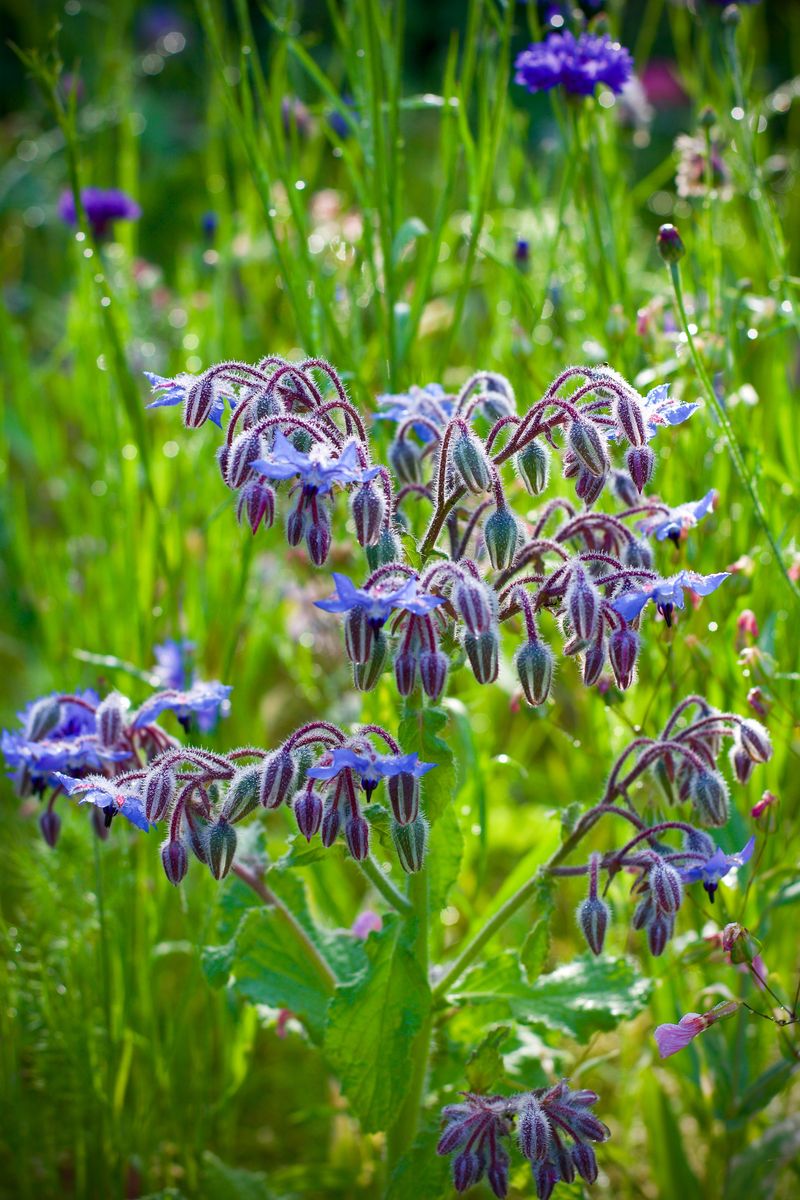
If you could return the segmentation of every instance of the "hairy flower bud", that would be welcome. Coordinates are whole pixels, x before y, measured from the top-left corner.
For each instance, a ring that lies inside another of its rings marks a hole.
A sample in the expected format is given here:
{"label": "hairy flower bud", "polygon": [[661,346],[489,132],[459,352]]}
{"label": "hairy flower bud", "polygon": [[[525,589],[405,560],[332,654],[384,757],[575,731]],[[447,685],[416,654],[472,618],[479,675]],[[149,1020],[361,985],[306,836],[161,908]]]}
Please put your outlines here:
{"label": "hairy flower bud", "polygon": [[538,1099],[530,1094],[518,1111],[517,1135],[520,1149],[523,1156],[533,1163],[546,1158],[550,1147],[551,1133],[550,1123]]}
{"label": "hairy flower bud", "polygon": [[548,698],[552,683],[555,659],[553,652],[548,644],[539,640],[523,644],[517,652],[515,659],[516,669],[528,704],[535,707],[544,703]]}
{"label": "hairy flower bud", "polygon": [[296,767],[292,755],[285,748],[280,748],[269,755],[263,760],[259,787],[259,802],[264,808],[275,809],[286,800],[295,779]]}
{"label": "hairy flower bud", "polygon": [[402,546],[398,537],[392,529],[383,527],[374,545],[367,545],[366,550],[367,561],[371,572],[383,565],[401,559],[403,554]]}
{"label": "hairy flower bud", "polygon": [[294,508],[289,511],[286,520],[286,536],[289,546],[296,547],[302,541],[305,529],[307,516],[303,497],[301,493]]}
{"label": "hairy flower bud", "polygon": [[446,655],[440,650],[422,652],[419,657],[419,669],[421,684],[426,695],[433,700],[437,700],[444,690],[448,672],[449,661]]}
{"label": "hairy flower bud", "polygon": [[61,704],[57,698],[52,696],[40,699],[33,703],[28,711],[25,723],[24,736],[26,740],[33,741],[41,740],[57,726],[61,719]]}
{"label": "hairy flower bud", "polygon": [[421,468],[421,455],[415,444],[403,438],[394,441],[391,445],[388,452],[389,462],[396,477],[403,484],[414,484],[420,482],[422,473]]}
{"label": "hairy flower bud", "polygon": [[468,433],[463,433],[456,439],[451,451],[451,461],[461,483],[472,493],[480,494],[490,490],[492,479],[490,465],[483,447],[474,436]]}
{"label": "hairy flower bud", "polygon": [[760,723],[750,718],[740,723],[738,730],[742,745],[754,763],[765,763],[771,759],[773,751],[770,736],[766,728]]}
{"label": "hairy flower bud", "polygon": [[453,1160],[453,1181],[456,1191],[465,1192],[475,1184],[481,1177],[483,1173],[483,1161],[479,1155],[466,1149]]}
{"label": "hairy flower bud", "polygon": [[416,777],[409,771],[388,778],[387,784],[389,797],[393,814],[397,824],[406,825],[416,820],[419,810],[419,783]]}
{"label": "hairy flower bud", "polygon": [[539,495],[546,489],[549,478],[551,453],[546,444],[538,440],[533,440],[519,452],[516,458],[516,465],[525,487],[531,495]]}
{"label": "hairy flower bud", "polygon": [[354,665],[354,683],[357,689],[364,692],[372,690],[376,685],[384,669],[388,658],[389,644],[383,633],[378,633],[373,640],[369,656],[366,662]]}
{"label": "hairy flower bud", "polygon": [[237,843],[237,837],[235,829],[223,817],[209,827],[207,839],[207,858],[210,871],[215,879],[220,880],[226,876],[232,867]]}
{"label": "hairy flower bud", "polygon": [[191,804],[188,804],[184,811],[188,845],[197,859],[206,866],[208,862],[207,851],[207,834],[209,822],[192,808]]}
{"label": "hairy flower bud", "polygon": [[656,911],[655,915],[650,921],[647,927],[647,937],[650,953],[655,957],[660,957],[671,938],[674,926],[674,917],[661,911]]}
{"label": "hairy flower bud", "polygon": [[578,907],[576,916],[579,927],[592,953],[598,956],[602,951],[609,919],[609,907],[600,897],[594,897],[588,896]]}
{"label": "hairy flower bud", "polygon": [[253,463],[261,456],[262,446],[260,435],[248,430],[237,435],[230,445],[226,463],[225,481],[231,489],[236,489],[242,486],[250,474]]}
{"label": "hairy flower bud", "polygon": [[751,775],[756,764],[747,752],[738,737],[731,746],[729,754],[729,758],[736,778],[739,783],[744,784],[748,782]]}
{"label": "hairy flower bud", "polygon": [[595,477],[605,477],[609,467],[609,459],[605,440],[595,424],[587,418],[579,416],[570,425],[567,437],[567,445],[582,466]]}
{"label": "hairy flower bud", "polygon": [[369,659],[375,635],[373,626],[368,617],[367,612],[363,607],[358,606],[349,610],[345,617],[344,625],[345,639],[345,646],[348,657],[354,664],[366,663]]}
{"label": "hairy flower bud", "polygon": [[683,848],[688,852],[701,855],[707,859],[714,855],[716,848],[714,843],[710,836],[701,830],[691,828],[684,831],[683,840]]}
{"label": "hairy flower bud", "polygon": [[307,788],[297,793],[293,802],[293,810],[300,833],[309,841],[319,831],[323,817],[323,802],[320,796],[314,791]]}
{"label": "hairy flower bud", "polygon": [[631,446],[642,446],[646,441],[644,417],[641,404],[637,398],[627,392],[616,397],[613,408],[613,415],[621,434],[627,439]]}
{"label": "hairy flower bud", "polygon": [[354,492],[351,504],[351,508],[358,542],[363,547],[374,545],[379,541],[382,523],[386,512],[386,501],[382,491],[374,485],[372,481],[366,481]]}
{"label": "hairy flower bud", "polygon": [[145,815],[149,821],[156,823],[163,819],[174,799],[176,788],[176,781],[174,773],[170,768],[160,765],[156,762],[145,777],[142,787],[142,796]]}
{"label": "hairy flower bud", "polygon": [[418,660],[415,652],[408,650],[401,650],[396,656],[394,662],[394,669],[397,688],[400,695],[406,697],[412,693],[416,684]]}
{"label": "hairy flower bud", "polygon": [[275,495],[272,488],[254,479],[248,482],[240,491],[237,503],[237,519],[240,524],[245,516],[253,535],[262,523],[266,528],[270,528],[274,522],[275,506]]}
{"label": "hairy flower bud", "polygon": [[61,825],[61,819],[54,809],[48,807],[41,814],[39,818],[39,827],[46,844],[52,848],[55,847],[59,837]]}
{"label": "hairy flower bud", "polygon": [[498,508],[489,517],[485,523],[483,530],[484,539],[491,563],[495,570],[502,570],[510,566],[515,558],[519,535],[519,528],[517,520],[508,508]]}
{"label": "hairy flower bud", "polygon": [[326,509],[317,503],[316,511],[307,525],[305,532],[306,545],[310,560],[316,566],[323,566],[328,556],[332,541],[330,518]]}
{"label": "hairy flower bud", "polygon": [[326,801],[324,809],[321,827],[321,840],[324,847],[329,848],[334,844],[339,833],[341,825],[341,816],[338,803],[332,798]]}
{"label": "hairy flower bud", "polygon": [[585,686],[590,687],[597,683],[601,675],[605,662],[605,642],[599,637],[585,652],[583,663],[583,681]]}
{"label": "hairy flower bud", "polygon": [[458,582],[453,590],[453,605],[471,634],[478,635],[486,632],[490,629],[493,618],[493,609],[486,586],[480,581],[469,578]]}
{"label": "hairy flower bud", "polygon": [[658,909],[664,913],[673,914],[678,911],[682,898],[682,883],[677,871],[669,864],[658,858],[652,867],[648,875],[648,881],[652,896]]}
{"label": "hairy flower bud", "polygon": [[702,770],[694,773],[692,777],[690,795],[699,819],[705,827],[722,827],[727,823],[730,813],[727,783],[719,772],[710,770]]}
{"label": "hairy flower bud", "polygon": [[492,682],[497,678],[499,667],[498,657],[499,653],[499,638],[495,630],[491,629],[478,635],[466,633],[464,637],[464,646],[475,677],[478,682],[483,684]]}
{"label": "hairy flower bud", "polygon": [[626,544],[622,556],[623,564],[629,568],[650,570],[653,565],[653,556],[651,548],[646,540],[632,538]]}
{"label": "hairy flower bud", "polygon": [[188,869],[188,857],[186,848],[183,842],[179,840],[166,840],[161,847],[161,856],[163,868],[167,879],[174,886],[178,886],[185,876]]}
{"label": "hairy flower bud", "polygon": [[345,839],[352,857],[358,861],[363,861],[369,854],[369,824],[361,814],[348,817],[345,826]]}
{"label": "hairy flower bud", "polygon": [[649,445],[638,447],[631,447],[626,453],[626,464],[630,475],[639,494],[643,492],[653,473],[655,465],[655,455]]}
{"label": "hairy flower bud", "polygon": [[215,392],[213,376],[203,375],[197,378],[187,392],[184,404],[183,415],[184,424],[187,428],[194,429],[201,427],[208,419],[213,409],[215,401]]}
{"label": "hairy flower bud", "polygon": [[619,501],[627,507],[632,507],[638,503],[639,495],[629,474],[625,471],[614,469],[611,473],[611,487],[614,494]]}
{"label": "hairy flower bud", "polygon": [[600,617],[601,607],[599,593],[582,568],[578,566],[572,574],[565,598],[567,610],[576,636],[583,641],[589,641],[596,633]]}
{"label": "hairy flower bud", "polygon": [[111,749],[118,745],[124,728],[124,717],[129,703],[120,693],[114,692],[105,698],[97,709],[96,716],[97,733],[100,743],[103,747]]}
{"label": "hairy flower bud", "polygon": [[576,494],[588,508],[592,506],[602,493],[607,477],[606,475],[596,476],[581,466],[578,472],[576,483]]}
{"label": "hairy flower bud", "polygon": [[391,829],[392,837],[400,863],[404,871],[409,874],[418,872],[423,864],[427,840],[427,821],[419,814],[414,820],[406,824],[402,824],[393,819]]}
{"label": "hairy flower bud", "polygon": [[678,230],[673,224],[665,223],[659,229],[657,236],[657,247],[662,260],[668,265],[676,264],[685,255],[685,247]]}
{"label": "hairy flower bud", "polygon": [[608,640],[608,648],[609,660],[618,686],[621,690],[625,690],[632,684],[639,646],[639,636],[632,630],[628,628],[621,628],[613,631]]}
{"label": "hairy flower bud", "polygon": [[571,1148],[572,1159],[577,1170],[581,1177],[589,1184],[596,1182],[598,1175],[597,1159],[593,1148],[586,1142],[576,1142]]}
{"label": "hairy flower bud", "polygon": [[263,763],[256,763],[244,767],[238,770],[230,782],[225,800],[223,811],[224,818],[231,823],[239,821],[248,815],[257,807],[260,797],[260,788],[263,775]]}

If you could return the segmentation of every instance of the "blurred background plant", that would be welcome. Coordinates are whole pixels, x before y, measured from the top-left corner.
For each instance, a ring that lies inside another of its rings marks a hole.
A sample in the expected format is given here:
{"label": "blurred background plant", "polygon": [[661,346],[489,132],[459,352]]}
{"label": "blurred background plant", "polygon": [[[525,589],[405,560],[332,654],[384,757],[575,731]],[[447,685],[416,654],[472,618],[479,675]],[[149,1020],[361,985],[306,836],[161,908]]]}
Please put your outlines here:
{"label": "blurred background plant", "polygon": [[[282,533],[238,531],[202,433],[186,436],[169,414],[147,414],[144,372],[196,372],[225,357],[328,355],[364,413],[376,409],[377,395],[435,381],[456,391],[478,366],[503,372],[527,407],[566,363],[612,363],[643,391],[665,381],[688,403],[704,397],[654,235],[664,221],[678,225],[687,251],[681,267],[690,336],[737,437],[790,575],[800,577],[797,492],[800,462],[793,398],[797,382],[796,247],[800,8],[771,0],[741,7],[739,27],[707,0],[610,3],[603,21],[634,56],[636,80],[622,92],[575,103],[557,93],[530,95],[512,83],[514,56],[531,41],[577,20],[570,4],[330,2],[25,5],[4,0],[5,27],[14,43],[47,59],[56,22],[62,123],[11,49],[3,52],[0,199],[4,302],[1,320],[5,404],[0,511],[4,604],[2,725],[33,695],[56,688],[144,687],[157,642],[190,636],[202,676],[234,685],[229,716],[208,745],[275,744],[310,715],[398,724],[397,699],[390,678],[364,703],[353,693],[336,626],[310,604],[330,590],[300,559],[285,572]],[[292,1018],[208,985],[199,951],[230,938],[240,895],[195,871],[178,893],[153,868],[154,846],[124,831],[101,845],[77,814],[65,820],[57,854],[40,841],[35,813],[4,786],[0,1038],[4,1124],[0,1190],[20,1197],[148,1195],[295,1197],[376,1195],[380,1144],[362,1135]],[[435,936],[440,958],[473,928],[475,913],[503,902],[557,844],[563,809],[599,795],[605,771],[634,730],[662,722],[680,696],[698,690],[721,708],[767,716],[777,753],[741,796],[724,845],[737,850],[757,827],[747,813],[766,787],[781,799],[758,819],[769,832],[728,913],[760,938],[772,981],[791,997],[797,982],[797,698],[796,607],[736,473],[711,404],[683,428],[660,433],[658,489],[671,505],[717,488],[720,506],[682,549],[659,548],[661,573],[700,566],[713,537],[714,563],[735,573],[710,604],[648,634],[636,689],[590,696],[567,664],[542,711],[521,706],[507,648],[496,685],[479,689],[466,670],[455,675],[447,704],[465,860]],[[554,1070],[579,1084],[589,1068],[614,1136],[601,1150],[601,1194],[674,1198],[794,1195],[797,1187],[797,1034],[737,1016],[661,1066],[650,1034],[655,1025],[752,986],[725,964],[709,966],[709,910],[698,906],[695,921],[647,971],[656,981],[647,1009],[616,1032],[560,1033],[553,1051],[530,1031],[505,1059],[511,1077],[539,1087]],[[312,905],[345,929],[375,901],[351,865],[323,859],[302,870]],[[95,227],[97,242],[77,237],[59,203],[73,169],[81,186],[119,190],[142,211]],[[580,895],[560,888],[549,961],[570,962],[583,948],[571,912]],[[638,957],[641,945],[619,922],[608,934],[611,950]],[[505,929],[505,945],[520,945],[531,925],[524,912]],[[452,1041],[466,1058],[476,1033],[452,1021]],[[276,817],[266,847],[280,856],[289,826]],[[529,1195],[530,1181],[516,1176],[511,1195]]]}

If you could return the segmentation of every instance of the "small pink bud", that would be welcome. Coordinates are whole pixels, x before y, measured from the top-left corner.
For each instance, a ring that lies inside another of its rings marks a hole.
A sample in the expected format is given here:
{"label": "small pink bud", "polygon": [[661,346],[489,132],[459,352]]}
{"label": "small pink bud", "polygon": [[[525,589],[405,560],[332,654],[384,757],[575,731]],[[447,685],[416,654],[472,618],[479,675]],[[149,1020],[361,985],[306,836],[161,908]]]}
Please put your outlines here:
{"label": "small pink bud", "polygon": [[759,637],[759,628],[756,616],[752,610],[746,609],[739,614],[737,621],[737,633],[743,638],[751,638],[756,641]]}
{"label": "small pink bud", "polygon": [[770,701],[764,695],[760,688],[757,687],[750,689],[747,695],[747,703],[757,714],[763,718],[767,717],[772,706]]}

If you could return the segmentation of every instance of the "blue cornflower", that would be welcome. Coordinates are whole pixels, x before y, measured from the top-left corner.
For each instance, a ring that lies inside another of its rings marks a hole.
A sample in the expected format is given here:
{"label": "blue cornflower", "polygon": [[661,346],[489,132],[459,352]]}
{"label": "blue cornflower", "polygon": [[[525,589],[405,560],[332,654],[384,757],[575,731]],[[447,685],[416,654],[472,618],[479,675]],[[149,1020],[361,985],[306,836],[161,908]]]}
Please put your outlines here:
{"label": "blue cornflower", "polygon": [[204,682],[200,681],[192,685],[188,690],[184,691],[170,689],[156,693],[143,703],[135,714],[131,724],[135,728],[140,728],[151,723],[164,711],[173,711],[179,720],[186,725],[194,713],[199,718],[209,717],[215,718],[220,708],[226,701],[233,688],[217,682]]}
{"label": "blue cornflower", "polygon": [[[381,410],[376,416],[375,420],[391,420],[401,424],[415,418],[423,418],[442,429],[453,416],[454,400],[447,396],[442,386],[437,383],[430,383],[424,386],[412,385],[406,393],[379,395],[377,399]],[[426,424],[414,424],[414,431],[423,442],[431,441],[434,435]]]}
{"label": "blue cornflower", "polygon": [[[88,222],[97,236],[103,235],[114,220],[137,220],[141,215],[141,210],[138,204],[124,192],[118,189],[102,189],[90,187],[81,190],[81,200]],[[64,191],[58,200],[58,215],[66,224],[73,225],[77,224],[77,216],[74,196],[71,191]]]}
{"label": "blue cornflower", "polygon": [[366,481],[375,478],[381,467],[363,468],[359,462],[356,442],[348,442],[339,454],[334,447],[316,441],[307,454],[299,450],[278,430],[269,456],[255,460],[251,466],[272,480],[281,481],[298,476],[306,495],[320,495],[329,493],[334,485],[344,485]]}
{"label": "blue cornflower", "polygon": [[685,422],[700,407],[700,403],[683,403],[671,398],[669,394],[670,384],[661,384],[652,389],[645,397],[643,409],[647,430],[647,437],[648,441],[654,437],[660,428],[667,426],[672,426]]}
{"label": "blue cornflower", "polygon": [[726,855],[719,847],[704,861],[680,870],[680,874],[684,883],[702,882],[704,888],[712,901],[719,882],[732,870],[745,864],[752,856],[756,839],[752,835],[740,852]]}
{"label": "blue cornflower", "polygon": [[357,608],[364,609],[371,625],[376,629],[382,626],[394,610],[405,611],[417,616],[423,616],[446,601],[444,597],[430,594],[418,594],[419,581],[415,578],[410,578],[398,588],[388,590],[380,582],[369,589],[357,588],[347,576],[334,572],[333,577],[337,595],[324,600],[315,602],[315,606],[332,613],[341,613]]}
{"label": "blue cornflower", "polygon": [[420,762],[416,753],[405,755],[394,754],[382,755],[372,751],[359,752],[349,748],[335,748],[330,756],[330,761],[310,768],[307,773],[309,778],[328,781],[336,777],[342,770],[351,769],[359,776],[362,786],[369,796],[381,781],[400,775],[411,775],[416,779],[420,778],[437,764]]}
{"label": "blue cornflower", "polygon": [[701,596],[709,595],[729,576],[730,572],[723,572],[704,576],[691,570],[683,570],[668,579],[659,579],[652,582],[643,591],[627,592],[612,601],[612,608],[627,621],[632,621],[652,599],[670,628],[673,608],[683,609],[685,601],[683,593],[684,589]]}
{"label": "blue cornflower", "polygon": [[[181,405],[185,403],[188,391],[197,380],[196,376],[186,373],[179,373],[173,378],[165,377],[149,372],[143,372],[150,384],[154,398],[145,408],[150,409]],[[236,400],[232,393],[221,390],[215,392],[215,398],[208,419],[221,428],[222,420],[225,410],[225,399],[230,405],[231,409],[235,408]]]}
{"label": "blue cornflower", "polygon": [[560,84],[571,94],[586,96],[593,95],[597,84],[604,84],[616,94],[620,94],[633,73],[633,61],[627,49],[612,41],[608,35],[599,36],[583,32],[577,39],[569,31],[562,33],[553,33],[544,42],[533,44],[519,54],[515,62],[516,74],[515,81],[532,93],[552,89]]}
{"label": "blue cornflower", "polygon": [[55,773],[55,777],[69,796],[83,793],[83,797],[78,803],[91,803],[105,812],[105,827],[109,827],[114,816],[119,813],[139,829],[147,833],[152,826],[145,815],[143,802],[139,794],[137,784],[133,782],[122,784],[98,775],[89,776],[84,779],[75,779],[65,774]]}
{"label": "blue cornflower", "polygon": [[715,507],[718,493],[712,488],[700,501],[686,503],[670,508],[667,514],[658,511],[639,522],[638,527],[647,536],[655,536],[657,540],[662,541],[669,538],[677,545],[681,538]]}

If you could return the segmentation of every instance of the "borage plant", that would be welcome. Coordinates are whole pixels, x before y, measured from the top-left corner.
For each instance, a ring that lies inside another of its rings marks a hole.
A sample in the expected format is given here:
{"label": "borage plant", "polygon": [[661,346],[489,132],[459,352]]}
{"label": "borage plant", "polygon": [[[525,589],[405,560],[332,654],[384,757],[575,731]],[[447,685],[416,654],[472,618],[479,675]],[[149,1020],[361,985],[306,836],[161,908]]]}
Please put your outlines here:
{"label": "borage plant", "polygon": [[[733,777],[741,782],[772,753],[765,727],[688,696],[656,737],[637,736],[614,763],[596,804],[566,807],[561,842],[505,901],[484,916],[450,962],[430,963],[431,926],[459,875],[463,839],[454,805],[456,762],[443,734],[449,713],[436,705],[465,664],[482,685],[496,680],[502,655],[501,628],[510,631],[521,694],[535,708],[551,702],[558,637],[565,658],[579,659],[583,685],[628,688],[635,679],[641,615],[651,599],[669,626],[686,593],[704,597],[727,577],[683,569],[665,579],[655,570],[652,539],[677,547],[713,508],[714,494],[673,506],[642,495],[656,464],[651,443],[661,427],[688,419],[694,406],[673,401],[663,386],[643,397],[609,368],[568,368],[521,414],[508,381],[493,372],[476,373],[456,395],[433,384],[381,399],[372,437],[333,369],[316,359],[299,365],[268,357],[256,366],[226,362],[199,375],[152,379],[156,405],[182,404],[187,427],[229,421],[217,462],[240,515],[255,533],[282,509],[289,545],[304,544],[315,567],[346,551],[336,494],[347,491],[353,531],[367,563],[333,575],[334,594],[317,602],[322,610],[343,615],[345,646],[358,690],[371,691],[390,668],[405,705],[397,731],[369,721],[350,730],[315,715],[277,746],[243,746],[224,753],[184,743],[155,724],[166,709],[185,721],[224,702],[228,690],[215,683],[158,692],[135,709],[123,696],[56,694],[26,710],[22,729],[5,735],[4,750],[23,790],[47,797],[45,836],[54,843],[53,801],[63,794],[92,804],[105,831],[120,813],[143,831],[163,826],[163,872],[177,886],[193,859],[238,890],[243,916],[229,941],[206,952],[208,978],[249,999],[292,1014],[321,1051],[364,1131],[386,1133],[386,1195],[442,1195],[448,1154],[458,1191],[485,1177],[496,1196],[506,1195],[512,1168],[509,1139],[529,1163],[538,1197],[548,1197],[559,1180],[597,1178],[595,1150],[610,1133],[590,1110],[599,1097],[543,1070],[537,1034],[557,1032],[581,1040],[640,1011],[650,987],[629,960],[602,954],[611,914],[607,896],[626,877],[631,884],[630,923],[652,955],[662,955],[672,937],[686,890],[701,882],[710,900],[728,872],[748,863],[754,840],[730,854],[708,834],[729,820],[728,786],[718,764],[728,742]],[[331,928],[312,913],[297,870],[344,851],[365,875],[384,912],[349,932]],[[588,953],[545,974],[556,882],[582,879],[587,887],[576,914]],[[292,809],[299,834],[277,862],[266,857],[263,839],[238,828],[254,812]],[[666,1054],[739,1007],[732,1002],[658,1032]],[[494,936],[528,903],[533,909],[532,930],[519,950],[485,955]],[[576,503],[559,496],[529,507],[547,489],[554,452],[575,484]],[[374,462],[387,421],[395,425],[385,467]],[[462,1081],[469,1089],[443,1109],[444,1132],[435,1113]],[[726,928],[724,952],[752,943]],[[615,499],[616,514],[594,508],[603,494]],[[626,444],[623,466],[612,466],[611,451]]]}

